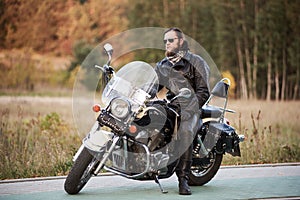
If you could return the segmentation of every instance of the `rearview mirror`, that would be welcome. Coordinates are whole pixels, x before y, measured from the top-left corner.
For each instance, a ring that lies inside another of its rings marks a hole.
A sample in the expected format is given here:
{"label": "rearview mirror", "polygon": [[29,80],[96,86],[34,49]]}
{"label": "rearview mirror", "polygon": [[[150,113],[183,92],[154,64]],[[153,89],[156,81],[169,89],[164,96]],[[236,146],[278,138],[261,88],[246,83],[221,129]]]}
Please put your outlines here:
{"label": "rearview mirror", "polygon": [[179,90],[179,92],[178,97],[189,98],[191,97],[191,90],[187,88],[183,88]]}
{"label": "rearview mirror", "polygon": [[113,48],[111,44],[107,43],[104,45],[104,50],[105,50],[108,56],[108,60],[106,64],[108,66],[109,66],[112,58]]}
{"label": "rearview mirror", "polygon": [[109,54],[111,56],[113,52],[113,48],[111,44],[107,43],[104,45],[104,49],[108,55]]}
{"label": "rearview mirror", "polygon": [[191,93],[192,94],[190,89],[186,88],[182,88],[181,90],[180,88],[178,95],[177,95],[169,101],[172,102],[178,98],[181,97],[181,98],[185,98],[187,99],[191,97]]}

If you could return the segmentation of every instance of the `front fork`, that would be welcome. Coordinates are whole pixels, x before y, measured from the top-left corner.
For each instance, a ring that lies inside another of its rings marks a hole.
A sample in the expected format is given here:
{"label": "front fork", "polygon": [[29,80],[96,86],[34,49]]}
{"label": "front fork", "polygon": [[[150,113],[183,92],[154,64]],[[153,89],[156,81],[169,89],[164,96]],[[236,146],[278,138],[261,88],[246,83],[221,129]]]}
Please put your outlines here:
{"label": "front fork", "polygon": [[[96,176],[99,172],[104,166],[107,160],[114,149],[117,143],[120,138],[119,136],[115,137],[114,137],[111,145],[110,146],[108,151],[102,153],[104,153],[104,154],[102,158],[101,157],[101,161],[96,169],[93,173],[94,173]],[[83,144],[82,144],[76,153],[73,158],[73,162],[75,162],[76,161],[78,157],[86,146]]]}
{"label": "front fork", "polygon": [[102,159],[101,160],[101,161],[96,169],[94,173],[95,175],[99,173],[99,172],[104,166],[104,165],[108,159],[112,152],[115,148],[116,145],[120,138],[121,137],[118,136],[114,137],[111,145],[110,146],[108,151],[104,154]]}
{"label": "front fork", "polygon": [[83,144],[80,147],[76,153],[73,158],[74,163],[75,162],[85,147],[89,150],[91,155],[93,155],[97,160],[97,155],[101,155],[101,160],[99,164],[94,172],[94,174],[98,174],[98,172],[102,169],[108,158],[114,149],[117,143],[120,138],[120,136],[114,136],[114,134],[110,132],[101,129],[101,126],[100,126],[98,121],[97,120],[87,135],[83,140]]}

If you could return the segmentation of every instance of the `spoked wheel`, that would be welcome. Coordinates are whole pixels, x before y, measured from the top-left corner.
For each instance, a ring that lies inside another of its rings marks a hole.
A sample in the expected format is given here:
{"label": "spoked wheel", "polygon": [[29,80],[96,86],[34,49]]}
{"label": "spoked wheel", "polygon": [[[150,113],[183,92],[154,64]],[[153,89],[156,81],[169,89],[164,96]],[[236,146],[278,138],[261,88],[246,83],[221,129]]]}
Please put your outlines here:
{"label": "spoked wheel", "polygon": [[193,164],[191,168],[191,171],[189,175],[189,185],[194,186],[201,186],[209,182],[216,174],[220,167],[222,161],[223,155],[224,154],[218,154],[214,151],[213,151],[209,153],[209,154],[205,159],[203,163],[199,164]]}
{"label": "spoked wheel", "polygon": [[66,179],[64,186],[65,191],[69,194],[77,194],[82,189],[92,176],[95,170],[99,163],[99,160],[98,160],[92,156],[88,150],[88,149],[84,148],[76,160],[71,170]]}

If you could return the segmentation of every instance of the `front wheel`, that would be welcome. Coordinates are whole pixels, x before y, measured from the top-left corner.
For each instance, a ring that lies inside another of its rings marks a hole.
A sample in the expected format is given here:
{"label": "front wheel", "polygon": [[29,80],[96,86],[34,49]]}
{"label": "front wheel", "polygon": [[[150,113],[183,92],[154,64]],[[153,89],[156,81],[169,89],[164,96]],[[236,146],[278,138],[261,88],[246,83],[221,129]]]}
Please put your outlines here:
{"label": "front wheel", "polygon": [[64,186],[65,191],[69,194],[77,194],[85,185],[92,176],[95,169],[99,163],[99,161],[92,156],[89,152],[87,148],[84,147],[82,151],[76,160],[71,169],[66,179]]}
{"label": "front wheel", "polygon": [[222,161],[223,155],[224,154],[217,154],[217,153],[213,151],[211,152],[210,152],[207,158],[202,158],[204,159],[208,159],[202,164],[193,164],[191,168],[191,171],[189,175],[189,185],[194,186],[201,186],[209,182],[216,174],[220,167]]}

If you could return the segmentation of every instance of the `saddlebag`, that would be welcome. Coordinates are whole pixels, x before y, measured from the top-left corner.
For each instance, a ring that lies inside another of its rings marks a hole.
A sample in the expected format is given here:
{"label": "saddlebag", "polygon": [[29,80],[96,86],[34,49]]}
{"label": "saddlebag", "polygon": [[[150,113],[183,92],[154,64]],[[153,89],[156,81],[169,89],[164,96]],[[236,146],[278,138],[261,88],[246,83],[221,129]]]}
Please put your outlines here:
{"label": "saddlebag", "polygon": [[230,154],[233,156],[241,156],[240,152],[239,143],[239,137],[236,133],[234,128],[229,125],[223,123],[215,122],[209,122],[204,124],[206,135],[205,133],[205,138],[203,142],[204,146],[209,150],[211,150],[215,145],[217,153],[225,153],[225,152]]}

